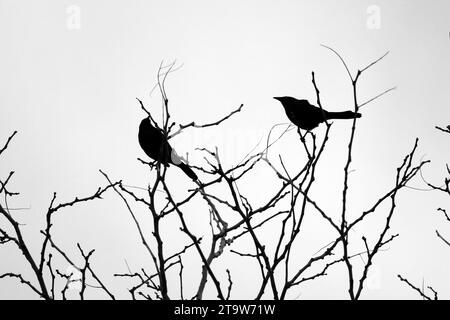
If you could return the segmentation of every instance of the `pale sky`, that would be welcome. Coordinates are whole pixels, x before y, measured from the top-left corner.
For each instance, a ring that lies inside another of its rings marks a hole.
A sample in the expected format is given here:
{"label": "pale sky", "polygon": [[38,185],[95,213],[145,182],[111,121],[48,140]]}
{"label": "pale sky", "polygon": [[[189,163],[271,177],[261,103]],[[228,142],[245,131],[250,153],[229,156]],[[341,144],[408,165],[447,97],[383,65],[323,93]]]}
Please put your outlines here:
{"label": "pale sky", "polygon": [[[150,96],[160,61],[176,62],[183,67],[168,77],[167,86],[173,120],[182,124],[194,121],[204,123],[217,120],[243,103],[244,110],[219,127],[188,131],[171,142],[180,155],[188,152],[191,162],[200,162],[203,156],[195,152],[194,147],[218,147],[226,165],[236,164],[276,123],[288,122],[283,109],[272,97],[289,95],[315,102],[315,92],[311,82],[311,71],[315,71],[323,105],[328,110],[345,110],[353,104],[351,86],[341,62],[320,44],[331,46],[342,54],[353,72],[389,51],[387,57],[365,74],[360,81],[359,96],[363,101],[393,86],[397,89],[363,108],[358,125],[350,185],[351,212],[355,214],[367,207],[392,185],[397,167],[419,136],[418,161],[422,157],[433,160],[422,172],[428,181],[441,184],[450,158],[449,137],[433,127],[450,125],[449,96],[450,4],[448,0],[420,1],[140,1],[36,1],[0,0],[0,146],[15,129],[19,131],[8,150],[0,159],[0,177],[4,178],[12,170],[16,171],[10,188],[21,193],[9,206],[31,208],[15,212],[34,254],[38,256],[45,213],[55,190],[61,202],[92,193],[106,182],[97,170],[102,169],[114,180],[122,180],[129,185],[145,187],[151,175],[135,158],[145,156],[137,141],[138,123],[144,116],[135,98],[140,98],[160,118],[160,97],[156,91]],[[417,284],[432,285],[445,299],[450,297],[449,275],[450,251],[435,235],[436,228],[450,238],[450,227],[436,211],[438,207],[450,208],[449,198],[438,193],[406,189],[401,193],[390,231],[401,235],[375,258],[372,283],[363,295],[364,299],[408,299],[419,297],[396,278],[398,272]],[[125,260],[134,271],[150,265],[150,260],[143,249],[131,219],[119,197],[111,191],[101,200],[59,212],[54,221],[54,238],[75,256],[76,241],[88,249],[95,248],[93,266],[119,297],[127,298],[128,281],[115,279],[111,274],[127,272]],[[339,212],[345,150],[351,122],[339,122],[334,125],[327,152],[313,194],[328,210]],[[332,270],[328,276],[296,288],[287,298],[348,299],[346,271],[343,265]],[[257,264],[228,253],[215,265],[219,271],[229,267],[234,279],[232,298],[254,298]],[[322,221],[312,218],[305,223],[304,241],[298,252],[313,253],[330,241],[332,234],[317,227]],[[273,177],[269,169],[261,168],[241,186],[255,202],[270,194]],[[1,245],[0,250],[0,272],[21,271],[34,281],[21,255],[12,245]],[[294,168],[305,159],[295,134],[291,131],[273,151],[282,154],[289,168]],[[0,299],[37,298],[31,290],[15,281],[1,279]],[[199,233],[209,234],[207,206],[197,199],[192,205],[188,220]],[[168,173],[169,182],[180,193],[195,186],[174,167]],[[185,284],[188,292],[196,287],[200,274],[197,255],[184,264],[191,281]],[[381,228],[386,212],[380,210],[380,218],[369,219],[354,237],[372,234]],[[166,233],[170,248],[178,248],[189,242],[168,223]],[[132,203],[151,239],[151,220],[144,207]],[[426,188],[421,178],[411,181],[411,187]],[[91,289],[87,297],[100,298],[104,296]],[[80,21],[71,20],[75,9],[79,13]],[[178,273],[172,273],[173,281],[178,279]],[[323,125],[316,132],[324,133]]]}

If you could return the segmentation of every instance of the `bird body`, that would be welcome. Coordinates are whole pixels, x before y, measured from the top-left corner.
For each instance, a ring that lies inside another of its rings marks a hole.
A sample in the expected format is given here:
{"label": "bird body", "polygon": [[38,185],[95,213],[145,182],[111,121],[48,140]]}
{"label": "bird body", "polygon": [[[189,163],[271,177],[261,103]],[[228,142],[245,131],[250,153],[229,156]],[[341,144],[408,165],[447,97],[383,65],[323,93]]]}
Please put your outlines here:
{"label": "bird body", "polygon": [[152,159],[161,163],[167,166],[173,164],[177,166],[194,181],[198,179],[197,175],[195,173],[188,165],[183,162],[182,158],[178,156],[174,149],[170,145],[163,133],[160,129],[153,126],[149,118],[145,118],[140,122],[138,137],[139,143],[144,152]]}
{"label": "bird body", "polygon": [[334,112],[330,112],[310,104],[307,100],[301,99],[301,100],[291,97],[286,96],[284,97],[273,97],[283,105],[287,116],[291,122],[300,128],[308,131],[316,128],[319,124],[328,120],[337,119],[352,119],[361,117],[361,114],[352,111]]}

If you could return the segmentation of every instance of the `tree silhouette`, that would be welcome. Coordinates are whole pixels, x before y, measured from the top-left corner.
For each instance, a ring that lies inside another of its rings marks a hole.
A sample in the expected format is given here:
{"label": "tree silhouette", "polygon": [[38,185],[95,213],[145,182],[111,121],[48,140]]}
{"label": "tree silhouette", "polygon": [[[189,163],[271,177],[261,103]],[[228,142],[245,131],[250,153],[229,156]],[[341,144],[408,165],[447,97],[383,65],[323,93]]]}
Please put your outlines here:
{"label": "tree silhouette", "polygon": [[[402,275],[398,274],[398,278],[403,282],[407,284],[410,288],[416,291],[423,299],[430,300],[438,300],[438,294],[436,290],[431,286],[427,286],[426,290],[427,289],[431,292],[432,296],[427,292],[424,287],[420,288],[411,283],[408,279],[404,278]],[[443,193],[450,196],[450,168],[448,164],[446,164],[446,169],[447,175],[444,179],[443,183],[439,186],[425,181],[428,186],[434,191]],[[437,212],[442,215],[446,222],[450,222],[450,218],[445,208],[440,207],[437,208]],[[436,235],[445,245],[450,246],[450,241],[445,237],[437,230],[435,230]],[[437,126],[435,128],[440,131],[445,133],[450,134],[450,125],[444,128]]]}
{"label": "tree silhouette", "polygon": [[[151,260],[151,264],[142,266],[138,272],[114,273],[115,277],[129,279],[130,283],[128,290],[132,299],[205,299],[207,287],[214,291],[217,299],[224,300],[233,298],[233,272],[228,267],[228,253],[248,266],[256,266],[254,272],[260,275],[260,282],[252,284],[255,288],[254,295],[247,298],[284,300],[293,288],[322,277],[337,265],[344,265],[348,282],[345,290],[351,300],[361,298],[370,269],[381,250],[399,235],[390,231],[392,218],[398,208],[398,195],[428,161],[415,161],[418,142],[416,138],[412,148],[398,165],[390,186],[352,220],[349,216],[351,186],[350,177],[358,119],[354,118],[350,128],[343,172],[342,190],[335,190],[341,195],[339,220],[321,205],[311,192],[319,179],[317,174],[327,152],[333,123],[326,121],[323,136],[311,131],[302,136],[298,131],[298,142],[307,157],[305,163],[299,163],[295,170],[288,170],[282,154],[274,155],[273,148],[294,126],[285,124],[281,134],[274,135],[279,125],[275,125],[268,133],[263,146],[249,152],[241,162],[231,166],[224,165],[220,150],[200,147],[195,151],[203,155],[202,163],[188,163],[200,174],[195,186],[181,195],[166,177],[168,168],[157,161],[149,162],[139,158],[139,163],[148,168],[150,185],[141,192],[134,191],[121,178],[114,180],[105,171],[100,171],[107,183],[88,196],[56,205],[56,192],[45,215],[46,227],[41,231],[43,238],[40,254],[31,252],[19,224],[9,209],[6,201],[0,207],[0,214],[5,218],[0,225],[0,244],[13,243],[23,254],[26,262],[33,271],[34,279],[28,280],[19,273],[7,273],[0,276],[17,278],[44,299],[65,299],[68,288],[73,282],[79,283],[79,297],[84,300],[87,289],[94,290],[89,283],[97,283],[96,290],[103,290],[106,296],[112,299],[117,295],[101,281],[91,264],[91,260],[94,250],[86,251],[77,242],[76,246],[84,263],[78,266],[52,235],[52,216],[67,207],[101,198],[104,193],[114,191],[124,204],[119,210],[126,210],[134,224],[140,240]],[[166,91],[166,78],[176,69],[173,63],[167,66],[160,65],[157,76],[157,84],[162,100],[162,121],[156,121],[154,111],[138,99],[139,106],[162,131],[168,141],[188,130],[199,130],[216,127],[238,115],[243,110],[243,104],[215,121],[205,124],[190,123],[183,125],[172,121],[171,107]],[[323,224],[335,234],[327,244],[304,261],[296,259],[295,254],[304,234],[305,216],[320,216]],[[384,58],[386,54],[352,74],[342,56],[332,48],[325,47],[333,52],[343,64],[352,86],[353,110],[356,114],[365,106],[395,88],[388,89],[363,102],[358,100],[358,85],[362,75]],[[276,188],[266,199],[251,200],[242,188],[246,178],[255,174],[257,168],[271,173],[273,180],[265,182]],[[386,215],[378,236],[353,237],[351,232],[376,212]],[[185,264],[187,255],[198,260],[198,284],[194,291],[185,292]],[[196,211],[197,216],[209,218],[209,230],[196,231],[189,219],[194,199],[201,200],[209,212]],[[168,224],[178,234],[177,239],[188,239],[176,251],[168,247],[162,224],[175,216],[178,224]],[[80,276],[75,279],[69,274],[62,272],[52,258],[57,255],[78,271]],[[14,172],[1,182],[1,194],[7,199],[17,194],[6,188]],[[320,91],[312,71],[312,85],[316,91],[317,104],[321,109]],[[144,223],[137,213],[144,209],[151,218],[150,225]],[[365,258],[363,268],[357,268],[353,261],[356,256]],[[274,230],[270,242],[263,230]],[[7,149],[14,133],[1,150],[0,155]]]}

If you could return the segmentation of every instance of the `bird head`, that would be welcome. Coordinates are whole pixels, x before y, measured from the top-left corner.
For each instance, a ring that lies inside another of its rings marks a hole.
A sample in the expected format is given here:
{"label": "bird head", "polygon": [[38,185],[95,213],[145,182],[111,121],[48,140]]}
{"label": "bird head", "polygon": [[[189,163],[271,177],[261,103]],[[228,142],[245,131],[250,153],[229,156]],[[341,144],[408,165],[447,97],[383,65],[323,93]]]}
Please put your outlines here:
{"label": "bird head", "polygon": [[143,119],[142,120],[140,124],[140,126],[147,126],[151,125],[151,121],[150,121],[149,117],[147,117]]}
{"label": "bird head", "polygon": [[140,124],[140,130],[156,130],[156,129],[153,125],[149,117],[143,118]]}
{"label": "bird head", "polygon": [[285,107],[290,103],[294,103],[297,99],[294,98],[289,96],[284,96],[280,97],[272,97],[276,100],[277,100]]}

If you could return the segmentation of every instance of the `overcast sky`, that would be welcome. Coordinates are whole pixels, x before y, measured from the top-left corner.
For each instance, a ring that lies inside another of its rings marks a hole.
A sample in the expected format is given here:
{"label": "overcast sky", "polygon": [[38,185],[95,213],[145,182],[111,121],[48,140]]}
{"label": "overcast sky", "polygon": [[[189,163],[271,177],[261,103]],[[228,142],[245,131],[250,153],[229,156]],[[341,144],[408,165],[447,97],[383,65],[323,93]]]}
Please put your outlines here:
{"label": "overcast sky", "polygon": [[[168,77],[167,86],[173,120],[179,123],[215,121],[244,103],[243,111],[219,127],[188,131],[171,142],[180,155],[188,152],[191,162],[201,161],[201,156],[192,150],[196,147],[218,147],[227,166],[237,162],[276,124],[287,122],[283,109],[272,97],[289,95],[315,102],[315,92],[311,82],[311,71],[315,71],[323,105],[327,110],[345,110],[352,105],[351,85],[339,60],[320,44],[331,46],[340,52],[354,72],[390,50],[389,55],[361,78],[359,95],[361,102],[395,85],[396,90],[363,108],[355,144],[350,199],[354,216],[391,186],[397,166],[419,136],[418,158],[424,157],[433,161],[422,171],[427,180],[438,185],[443,181],[446,163],[450,160],[449,137],[433,127],[450,125],[449,92],[450,4],[448,0],[420,1],[144,1],[36,1],[0,0],[0,145],[15,130],[20,131],[0,161],[0,175],[3,179],[12,169],[16,172],[10,188],[21,193],[9,206],[31,208],[15,212],[36,256],[45,213],[55,190],[61,202],[89,194],[106,182],[97,169],[105,170],[114,180],[122,179],[129,185],[146,187],[150,175],[135,158],[145,156],[137,142],[138,124],[144,115],[134,98],[139,97],[160,118],[160,97],[156,91],[150,95],[161,60],[183,66]],[[391,232],[401,234],[374,262],[374,279],[362,298],[417,298],[416,294],[399,282],[395,275],[400,272],[416,283],[431,285],[445,297],[450,298],[450,250],[435,236],[435,228],[450,237],[450,228],[436,211],[438,207],[450,207],[449,199],[437,193],[406,189],[401,193]],[[116,194],[110,193],[104,199],[60,212],[55,218],[54,237],[72,253],[77,241],[87,248],[96,248],[93,264],[107,283],[115,284],[112,273],[127,272],[125,259],[134,271],[151,263],[140,246],[136,231],[125,208]],[[344,156],[351,122],[335,122],[328,151],[313,194],[327,208],[339,212]],[[338,267],[327,277],[299,288],[287,298],[347,298],[345,269]],[[236,280],[232,298],[251,298],[256,294],[250,284],[258,275],[254,264],[242,269],[242,262],[229,255],[226,259]],[[266,197],[273,177],[268,169],[260,169],[243,187],[253,199]],[[305,159],[292,131],[278,146],[275,152],[283,154],[288,167],[293,168]],[[22,256],[11,246],[0,246],[0,273],[22,270],[29,275]],[[306,227],[304,252],[314,252],[330,241],[330,234],[315,232],[316,221],[311,220]],[[0,298],[34,298],[33,293],[13,280],[0,280]],[[194,186],[177,168],[168,172],[168,180],[176,189],[185,190]],[[207,208],[193,206],[189,221],[199,230],[208,224]],[[366,224],[355,236],[373,232],[371,224]],[[145,209],[135,205],[143,222],[149,219]],[[197,268],[186,266],[194,280],[200,275]],[[414,179],[411,187],[426,188],[421,179]],[[383,217],[372,222],[375,231],[382,226]],[[186,289],[196,287],[196,279]],[[123,281],[116,288],[127,287]]]}

